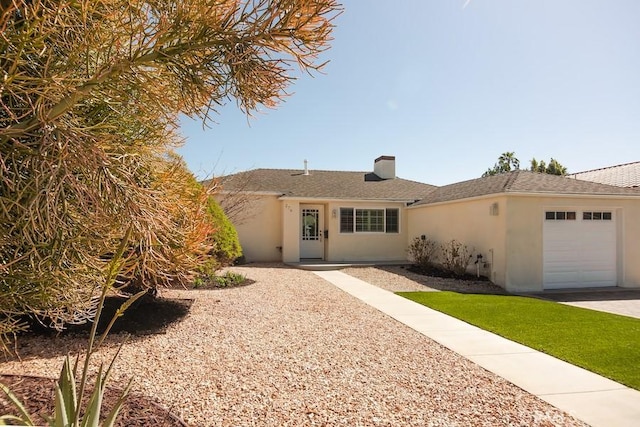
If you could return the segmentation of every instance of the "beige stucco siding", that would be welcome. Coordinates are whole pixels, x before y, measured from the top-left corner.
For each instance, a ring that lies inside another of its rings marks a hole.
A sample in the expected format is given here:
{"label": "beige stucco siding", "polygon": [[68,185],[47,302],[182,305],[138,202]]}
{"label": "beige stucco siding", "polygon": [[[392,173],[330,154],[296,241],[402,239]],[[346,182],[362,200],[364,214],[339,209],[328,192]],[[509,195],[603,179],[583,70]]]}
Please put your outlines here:
{"label": "beige stucco siding", "polygon": [[290,200],[282,200],[279,202],[283,205],[282,212],[281,226],[283,231],[282,243],[283,241],[283,262],[298,262],[300,259],[300,239],[301,219],[300,204],[298,201]]}
{"label": "beige stucco siding", "polygon": [[[377,261],[406,261],[407,235],[407,215],[404,203],[394,203],[339,201],[331,201],[326,204],[325,227],[329,232],[329,237],[326,243],[326,260],[331,262],[362,261],[372,262]],[[373,209],[396,208],[400,213],[398,233],[340,233],[340,208]]]}
{"label": "beige stucco siding", "polygon": [[283,244],[282,239],[282,205],[277,195],[251,195],[250,200],[246,208],[247,214],[241,224],[235,224],[246,261],[249,262],[261,262],[282,261],[282,255],[281,248]]}
{"label": "beige stucco siding", "polygon": [[473,252],[472,265],[477,254],[482,254],[484,260],[487,264],[482,274],[489,276],[493,282],[504,287],[506,283],[506,252],[505,248],[506,234],[506,198],[501,196],[471,200],[466,200],[432,205],[420,206],[408,209],[408,241],[422,235],[441,244],[449,242],[453,239],[467,246]]}
{"label": "beige stucco siding", "polygon": [[543,215],[546,210],[563,209],[580,211],[585,210],[610,210],[615,213],[617,230],[616,231],[618,266],[618,286],[627,287],[640,287],[640,220],[640,200],[635,199],[586,197],[582,196],[566,197],[511,196],[509,200],[508,231],[507,243],[509,247],[507,289],[515,291],[543,291]]}
{"label": "beige stucco siding", "polygon": [[[545,210],[574,210],[579,213],[586,210],[614,212],[616,220],[617,262],[617,285],[624,287],[640,287],[640,201],[636,198],[610,197],[570,196],[559,197],[513,194],[414,207],[408,210],[408,242],[414,237],[423,235],[440,243],[455,239],[475,249],[475,253],[481,253],[491,264],[490,271],[486,272],[496,284],[512,292],[531,292],[543,290],[543,219]],[[498,203],[498,215],[490,215],[490,206]]]}

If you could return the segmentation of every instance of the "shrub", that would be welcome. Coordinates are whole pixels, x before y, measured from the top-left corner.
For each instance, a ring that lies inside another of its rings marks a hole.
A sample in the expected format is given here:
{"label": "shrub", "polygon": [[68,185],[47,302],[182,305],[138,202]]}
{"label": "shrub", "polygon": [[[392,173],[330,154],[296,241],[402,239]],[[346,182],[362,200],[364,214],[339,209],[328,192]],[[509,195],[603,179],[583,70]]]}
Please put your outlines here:
{"label": "shrub", "polygon": [[441,249],[443,257],[443,261],[442,264],[444,268],[452,272],[456,275],[461,276],[465,274],[467,267],[472,256],[472,250],[470,251],[467,246],[453,239],[449,242],[441,245]]}
{"label": "shrub", "polygon": [[236,229],[218,203],[213,197],[208,197],[207,214],[212,223],[214,230],[212,237],[214,247],[213,251],[213,255],[222,267],[230,265],[238,258],[242,255],[242,250],[239,241]]}
{"label": "shrub", "polygon": [[429,268],[432,265],[436,258],[437,252],[439,247],[435,241],[421,237],[415,237],[409,246],[408,251],[410,258],[415,265],[423,269]]}
{"label": "shrub", "polygon": [[210,248],[206,256],[200,261],[194,283],[196,287],[209,284],[216,280],[216,273],[219,269],[233,264],[238,257],[242,256],[242,252],[237,233],[234,227],[218,203],[213,197],[209,197],[206,206],[206,217],[211,230],[207,242]]}

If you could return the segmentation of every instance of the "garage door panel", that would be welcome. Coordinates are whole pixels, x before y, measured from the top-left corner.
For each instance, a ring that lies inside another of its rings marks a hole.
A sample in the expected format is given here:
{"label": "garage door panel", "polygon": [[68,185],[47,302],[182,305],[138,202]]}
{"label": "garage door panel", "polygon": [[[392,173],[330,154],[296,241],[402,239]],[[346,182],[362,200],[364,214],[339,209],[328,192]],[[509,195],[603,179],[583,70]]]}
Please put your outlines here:
{"label": "garage door panel", "polygon": [[576,220],[544,220],[543,231],[543,282],[546,289],[611,286],[617,286],[617,271],[616,236],[615,217],[610,220],[582,220],[582,214],[579,210]]}
{"label": "garage door panel", "polygon": [[545,288],[552,289],[558,289],[570,287],[578,285],[581,281],[578,272],[556,272],[552,273],[545,274]]}

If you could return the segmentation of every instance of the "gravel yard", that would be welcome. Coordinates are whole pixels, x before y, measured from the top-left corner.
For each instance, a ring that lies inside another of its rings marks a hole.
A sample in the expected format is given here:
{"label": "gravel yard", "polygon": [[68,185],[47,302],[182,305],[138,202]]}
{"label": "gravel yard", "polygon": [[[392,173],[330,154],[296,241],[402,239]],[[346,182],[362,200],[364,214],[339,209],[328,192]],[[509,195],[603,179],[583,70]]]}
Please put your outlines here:
{"label": "gravel yard", "polygon": [[440,291],[445,290],[449,291],[473,293],[484,293],[501,294],[505,293],[504,289],[487,281],[468,281],[449,278],[431,277],[426,276],[415,273],[403,266],[379,266],[375,267],[352,267],[341,270],[343,272],[384,289],[394,292],[411,291]]}
{"label": "gravel yard", "polygon": [[[286,268],[281,265],[255,265],[232,268],[257,282],[249,286],[218,290],[170,290],[166,296],[196,299],[186,319],[168,328],[166,334],[132,338],[123,348],[114,373],[114,383],[122,383],[131,376],[135,377],[134,391],[151,397],[193,426],[584,426],[584,424],[350,296],[310,272]],[[78,347],[79,339],[70,337],[59,338],[23,337],[20,346],[22,361],[10,360],[0,364],[0,373],[57,376],[65,351]],[[415,290],[424,287],[393,271],[388,269],[362,268],[343,271],[391,290]],[[97,357],[106,360],[123,336],[113,335]]]}

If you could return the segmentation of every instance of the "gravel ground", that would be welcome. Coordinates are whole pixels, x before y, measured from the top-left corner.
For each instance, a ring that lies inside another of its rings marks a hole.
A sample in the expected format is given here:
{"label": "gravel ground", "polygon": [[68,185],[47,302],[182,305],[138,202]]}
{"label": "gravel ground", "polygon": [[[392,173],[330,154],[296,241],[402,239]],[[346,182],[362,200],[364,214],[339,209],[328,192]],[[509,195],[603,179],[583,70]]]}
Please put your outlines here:
{"label": "gravel ground", "polygon": [[[580,426],[584,424],[350,296],[310,272],[285,268],[280,265],[255,265],[232,269],[256,281],[253,285],[231,289],[200,291],[167,291],[165,296],[195,298],[190,314],[180,323],[170,326],[165,334],[134,338],[124,345],[113,374],[115,383],[121,383],[133,375],[135,392],[152,397],[193,426]],[[78,347],[78,340],[71,337],[56,338],[23,337],[20,347],[21,360],[9,360],[0,364],[0,373],[57,376],[65,352]],[[99,351],[96,358],[105,360],[113,353],[122,336],[112,335],[107,346]],[[383,283],[389,271],[377,269],[363,270],[357,274],[381,274]]]}

